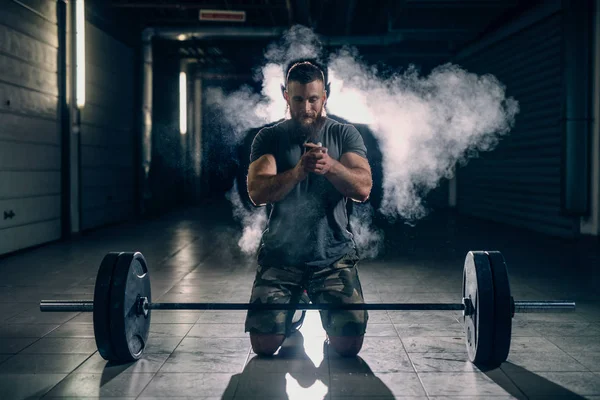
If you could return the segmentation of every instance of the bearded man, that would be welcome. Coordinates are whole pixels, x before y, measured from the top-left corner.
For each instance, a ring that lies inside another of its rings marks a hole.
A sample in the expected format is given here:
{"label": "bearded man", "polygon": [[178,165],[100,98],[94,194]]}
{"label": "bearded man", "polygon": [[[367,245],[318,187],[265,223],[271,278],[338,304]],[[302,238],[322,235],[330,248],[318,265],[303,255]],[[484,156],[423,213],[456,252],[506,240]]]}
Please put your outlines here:
{"label": "bearded man", "polygon": [[[343,124],[326,117],[324,110],[327,98],[324,75],[321,69],[313,63],[304,61],[292,65],[287,74],[284,95],[289,108],[290,118],[273,126],[261,129],[253,140],[247,182],[249,199],[257,206],[270,204],[270,211],[267,226],[262,236],[258,256],[258,265],[250,299],[250,303],[297,303],[302,296],[306,296],[314,303],[326,304],[364,303],[357,267],[359,260],[355,241],[348,229],[347,200],[363,202],[368,199],[372,185],[372,177],[363,140],[357,129],[350,124]],[[332,310],[320,312],[322,325],[327,334],[327,343],[342,356],[355,356],[361,349],[368,318],[367,310]],[[293,312],[281,310],[267,311],[248,310],[244,331],[249,332],[253,352],[262,356],[274,354],[291,332]]]}

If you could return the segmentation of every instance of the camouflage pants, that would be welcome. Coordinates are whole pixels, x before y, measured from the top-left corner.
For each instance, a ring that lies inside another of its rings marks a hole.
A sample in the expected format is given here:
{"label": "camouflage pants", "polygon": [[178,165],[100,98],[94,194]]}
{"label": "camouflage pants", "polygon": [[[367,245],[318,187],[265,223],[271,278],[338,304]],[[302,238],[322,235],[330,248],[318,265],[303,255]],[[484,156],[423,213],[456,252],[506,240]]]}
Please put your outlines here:
{"label": "camouflage pants", "polygon": [[[274,267],[258,266],[250,300],[251,303],[272,303],[285,304],[293,302],[297,302],[305,289],[312,303],[330,303],[334,304],[355,303],[364,303],[364,300],[357,269],[359,259],[354,250],[334,264],[324,267],[298,267],[282,266]],[[321,310],[320,314],[323,327],[329,336],[355,336],[364,335],[366,329],[368,314],[366,310]],[[270,310],[264,311],[248,310],[244,331],[253,333],[274,334],[289,334],[293,311],[279,310]]]}

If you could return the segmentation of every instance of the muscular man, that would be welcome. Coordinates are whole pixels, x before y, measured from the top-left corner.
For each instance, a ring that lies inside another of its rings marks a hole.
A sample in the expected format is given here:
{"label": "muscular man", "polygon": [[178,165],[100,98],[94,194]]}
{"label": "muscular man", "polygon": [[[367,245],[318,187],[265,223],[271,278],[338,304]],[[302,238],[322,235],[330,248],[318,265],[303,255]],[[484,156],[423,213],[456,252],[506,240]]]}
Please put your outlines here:
{"label": "muscular man", "polygon": [[[324,106],[327,99],[323,71],[312,63],[302,62],[292,65],[287,75],[284,95],[292,118],[259,131],[252,144],[248,177],[248,195],[255,205],[271,204],[267,228],[263,233],[258,254],[258,267],[250,298],[250,303],[296,303],[304,291],[313,303],[364,303],[357,267],[359,259],[352,234],[348,231],[347,198],[360,202],[367,201],[372,185],[371,169],[366,158],[366,149],[361,136],[353,125],[338,123],[324,115]],[[321,320],[331,347],[343,356],[355,356],[361,349],[368,318],[367,311],[347,310],[343,311],[321,311]],[[289,334],[293,311],[251,311],[247,313],[245,329],[249,333],[254,352],[259,355],[273,355]]]}

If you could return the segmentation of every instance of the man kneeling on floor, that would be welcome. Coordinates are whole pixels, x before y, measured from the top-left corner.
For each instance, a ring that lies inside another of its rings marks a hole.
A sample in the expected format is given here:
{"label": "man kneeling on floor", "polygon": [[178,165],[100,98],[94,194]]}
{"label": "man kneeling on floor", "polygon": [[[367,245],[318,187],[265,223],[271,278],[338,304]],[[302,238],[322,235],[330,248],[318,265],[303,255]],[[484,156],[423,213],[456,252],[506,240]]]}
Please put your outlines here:
{"label": "man kneeling on floor", "polygon": [[[325,116],[324,109],[327,97],[324,73],[314,62],[299,62],[292,65],[287,74],[284,95],[291,117],[273,126],[262,129],[255,137],[252,145],[247,182],[249,197],[255,205],[269,204],[270,209],[267,227],[263,233],[258,254],[258,265],[250,299],[251,303],[295,303],[307,296],[313,303],[364,303],[357,267],[359,259],[354,238],[348,230],[347,199],[363,202],[368,199],[372,185],[371,169],[366,157],[366,148],[361,136],[353,125],[339,123]],[[361,349],[368,318],[367,310],[333,310],[320,312],[322,324],[327,334],[330,346],[342,356],[356,356]],[[248,310],[244,331],[249,332],[252,348],[257,355],[273,355],[292,331],[293,312],[284,310],[264,311]]]}

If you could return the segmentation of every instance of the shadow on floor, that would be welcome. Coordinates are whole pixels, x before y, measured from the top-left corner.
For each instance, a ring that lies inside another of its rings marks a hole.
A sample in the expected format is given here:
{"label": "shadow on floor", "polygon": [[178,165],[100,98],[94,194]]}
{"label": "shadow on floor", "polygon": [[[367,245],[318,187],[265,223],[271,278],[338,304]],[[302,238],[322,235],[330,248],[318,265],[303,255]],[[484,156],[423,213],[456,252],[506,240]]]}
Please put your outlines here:
{"label": "shadow on floor", "polygon": [[563,400],[582,400],[586,398],[571,391],[566,388],[522,367],[509,362],[504,362],[501,367],[488,371],[482,370],[486,376],[487,376],[499,386],[505,390],[511,395],[520,400],[535,399],[543,399],[549,396]]}
{"label": "shadow on floor", "polygon": [[[329,365],[329,346],[324,342],[323,349],[324,358],[317,367],[306,353],[304,347],[304,338],[300,332],[295,332],[273,357],[259,357],[251,353],[251,358],[247,363],[242,373],[233,375],[223,395],[221,400],[246,399],[272,399],[289,400],[303,398],[328,398],[331,393],[331,387]],[[379,400],[391,400],[395,399],[389,388],[378,378],[374,374],[363,359],[358,356],[347,359],[349,367],[356,367],[355,374],[360,374],[363,381],[368,381],[368,392],[376,393]],[[343,396],[350,393],[344,393],[344,388],[339,387],[336,391]],[[337,382],[340,386],[345,383]]]}

